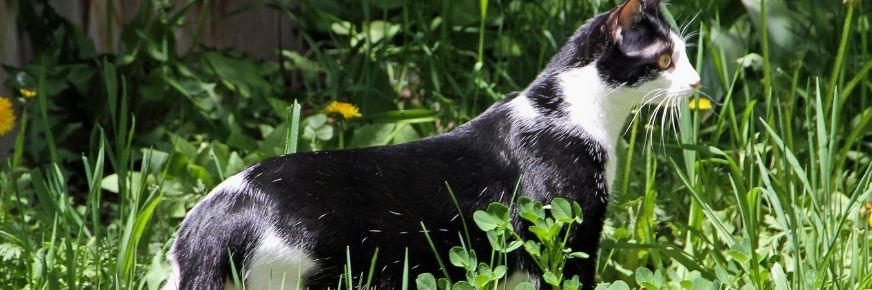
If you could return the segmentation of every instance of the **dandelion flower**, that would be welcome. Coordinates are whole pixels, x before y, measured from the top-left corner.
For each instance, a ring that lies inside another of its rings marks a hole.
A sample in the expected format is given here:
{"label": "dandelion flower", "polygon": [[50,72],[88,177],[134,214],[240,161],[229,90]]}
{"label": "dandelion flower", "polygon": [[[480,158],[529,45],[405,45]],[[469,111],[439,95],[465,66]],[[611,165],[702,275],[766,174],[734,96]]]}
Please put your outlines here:
{"label": "dandelion flower", "polygon": [[3,136],[9,133],[14,127],[15,122],[16,118],[13,108],[12,103],[8,98],[4,97],[0,97],[0,136]]}
{"label": "dandelion flower", "polygon": [[37,94],[37,92],[26,88],[22,88],[18,91],[26,98],[32,98],[36,96]]}
{"label": "dandelion flower", "polygon": [[348,103],[333,101],[325,107],[324,112],[328,114],[338,114],[342,116],[346,120],[354,118],[361,117],[362,115],[357,107],[350,103]]}
{"label": "dandelion flower", "polygon": [[867,221],[870,228],[872,228],[872,201],[867,201],[865,205],[865,209],[860,212],[865,211],[868,216]]}
{"label": "dandelion flower", "polygon": [[706,98],[700,98],[696,99],[690,99],[689,104],[689,109],[692,110],[706,111],[712,109],[712,102],[710,99]]}
{"label": "dandelion flower", "polygon": [[868,223],[870,228],[872,228],[872,213],[870,213],[867,220]]}

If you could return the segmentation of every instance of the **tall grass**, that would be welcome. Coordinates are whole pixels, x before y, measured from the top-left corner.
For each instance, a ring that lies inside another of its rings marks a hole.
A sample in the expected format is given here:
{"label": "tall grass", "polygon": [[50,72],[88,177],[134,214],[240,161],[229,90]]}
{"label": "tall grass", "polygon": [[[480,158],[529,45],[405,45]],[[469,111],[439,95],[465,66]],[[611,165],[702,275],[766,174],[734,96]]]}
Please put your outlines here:
{"label": "tall grass", "polygon": [[[47,88],[49,64],[36,63],[38,99],[25,103],[13,156],[4,161],[0,175],[0,256],[4,264],[0,284],[15,288],[139,288],[156,289],[170,271],[164,257],[175,228],[186,210],[220,180],[269,155],[306,150],[398,142],[410,129],[416,138],[443,132],[469,119],[508,92],[520,89],[537,74],[563,41],[585,18],[613,7],[614,1],[368,1],[355,2],[342,10],[313,0],[299,2],[309,13],[274,2],[267,5],[299,24],[309,51],[301,53],[284,51],[282,68],[301,73],[299,92],[281,85],[281,98],[240,98],[240,102],[263,103],[278,110],[266,114],[283,125],[221,120],[205,127],[183,113],[170,120],[184,125],[145,131],[135,118],[138,76],[113,58],[99,61],[100,98],[107,115],[92,120],[93,128],[84,129],[90,143],[86,152],[70,152],[71,144],[59,141],[70,132],[58,129],[56,98]],[[671,2],[669,18],[698,32],[688,52],[704,77],[702,93],[694,98],[711,98],[717,106],[709,110],[691,110],[685,102],[673,123],[651,115],[653,108],[640,108],[642,119],[631,124],[621,145],[620,167],[598,262],[601,281],[655,289],[706,287],[761,289],[864,289],[872,287],[872,238],[868,210],[863,209],[872,198],[872,83],[871,8],[867,0],[822,4],[813,0],[784,1],[765,0],[758,10],[737,1],[699,1]],[[336,97],[359,104],[368,123],[316,123],[317,107]],[[257,146],[212,132],[225,123],[241,127],[232,134],[255,130],[266,132]],[[221,76],[212,83],[229,83],[228,95],[243,95],[236,80]],[[337,277],[338,285],[352,286],[350,266],[346,277]],[[189,83],[167,81],[167,87],[183,90]],[[197,94],[186,90],[181,96],[197,103]],[[360,143],[364,134],[383,138]],[[370,271],[366,286],[379,278]]]}

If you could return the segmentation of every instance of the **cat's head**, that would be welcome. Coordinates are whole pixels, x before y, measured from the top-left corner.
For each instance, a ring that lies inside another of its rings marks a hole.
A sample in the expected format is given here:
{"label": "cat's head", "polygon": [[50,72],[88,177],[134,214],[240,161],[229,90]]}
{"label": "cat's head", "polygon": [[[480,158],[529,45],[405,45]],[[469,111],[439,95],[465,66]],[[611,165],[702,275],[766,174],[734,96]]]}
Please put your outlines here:
{"label": "cat's head", "polygon": [[573,95],[600,94],[603,99],[598,101],[616,102],[625,105],[636,105],[644,103],[672,106],[678,104],[677,100],[685,98],[700,86],[700,77],[688,60],[684,41],[677,33],[673,32],[661,13],[659,0],[626,0],[624,3],[608,12],[598,15],[579,28],[549,64],[544,72],[542,80],[548,78],[558,80],[551,88],[559,89],[567,102],[586,102],[590,100],[576,100]]}
{"label": "cat's head", "polygon": [[[597,60],[596,65],[601,77],[612,86],[631,95],[644,94],[640,102],[651,103],[659,103],[664,98],[686,97],[700,86],[700,77],[689,61],[686,51],[685,43],[681,36],[671,30],[661,14],[659,0],[627,0],[620,6],[612,10],[602,28],[607,29],[612,43]],[[674,105],[678,102],[668,102],[668,105]]]}

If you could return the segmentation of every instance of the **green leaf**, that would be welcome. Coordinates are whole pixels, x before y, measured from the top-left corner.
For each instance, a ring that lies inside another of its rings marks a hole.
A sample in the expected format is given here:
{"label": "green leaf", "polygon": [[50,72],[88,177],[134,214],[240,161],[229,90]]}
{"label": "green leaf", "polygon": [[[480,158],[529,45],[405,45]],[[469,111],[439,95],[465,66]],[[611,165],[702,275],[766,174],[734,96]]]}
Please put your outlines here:
{"label": "green leaf", "polygon": [[489,277],[493,274],[489,265],[485,263],[480,263],[478,266],[477,274],[481,274]]}
{"label": "green leaf", "polygon": [[581,207],[578,203],[579,202],[573,202],[573,209],[575,218],[575,222],[580,225],[583,221],[583,211]]}
{"label": "green leaf", "polygon": [[587,253],[581,252],[573,252],[568,255],[572,258],[586,259],[590,257],[589,256]]}
{"label": "green leaf", "polygon": [[524,243],[524,247],[527,252],[533,257],[537,257],[541,256],[541,247],[539,243],[531,240],[529,240]]}
{"label": "green leaf", "polygon": [[424,273],[419,275],[416,279],[416,285],[417,289],[422,290],[438,290],[435,277],[432,274],[428,273]]}
{"label": "green leaf", "polygon": [[481,289],[485,288],[487,284],[491,281],[491,279],[490,275],[478,274],[480,275],[476,275],[472,280],[472,283],[476,288]]}
{"label": "green leaf", "polygon": [[230,155],[226,162],[226,167],[225,165],[224,172],[229,176],[235,174],[243,170],[246,166],[245,162],[242,159],[236,151],[230,153]]}
{"label": "green leaf", "polygon": [[295,69],[300,71],[305,81],[311,81],[316,80],[321,72],[325,71],[321,63],[309,59],[295,51],[283,50],[281,52],[282,56],[288,61],[285,64],[289,66],[290,69]]}
{"label": "green leaf", "polygon": [[458,282],[450,289],[455,290],[475,290],[475,287],[474,287],[470,284],[469,283],[464,281],[459,281],[461,282]]}
{"label": "green leaf", "polygon": [[644,288],[654,290],[658,290],[659,286],[657,282],[653,273],[648,269],[643,267],[639,267],[636,271],[635,275],[637,283]]}
{"label": "green leaf", "polygon": [[548,241],[554,240],[554,239],[558,237],[558,235],[563,227],[564,223],[559,221],[555,222],[556,221],[552,221],[549,217],[549,219],[546,219],[546,224],[548,225],[547,240]]}
{"label": "green leaf", "polygon": [[169,158],[169,154],[168,153],[151,148],[142,148],[141,151],[143,157],[150,157],[150,162],[148,163],[152,165],[147,169],[149,169],[148,173],[155,174],[159,174],[164,165]]}
{"label": "green leaf", "polygon": [[501,251],[501,252],[506,253],[511,252],[519,248],[524,245],[521,241],[515,240],[517,241],[512,241],[506,248]]}
{"label": "green leaf", "polygon": [[498,265],[500,266],[495,267],[492,272],[493,273],[492,276],[494,279],[500,279],[504,277],[507,272],[507,267],[503,265]]}
{"label": "green leaf", "polygon": [[704,278],[700,277],[697,278],[692,280],[692,284],[690,288],[692,290],[706,290],[715,289],[715,284],[710,281]]}
{"label": "green leaf", "polygon": [[542,277],[547,284],[554,286],[560,286],[560,281],[558,277],[553,273],[549,271],[546,271],[543,275]]}
{"label": "green leaf", "polygon": [[[118,184],[118,174],[112,174],[102,178],[101,185],[102,189],[110,192],[118,194],[119,193]],[[128,177],[130,186],[129,191],[135,193],[140,191],[140,187],[143,183],[143,174],[139,172],[130,172]],[[152,179],[147,177],[146,176],[147,180]]]}
{"label": "green leaf", "polygon": [[438,289],[443,290],[449,290],[451,287],[451,281],[446,278],[441,278],[437,280],[438,288]]}
{"label": "green leaf", "polygon": [[[382,40],[382,39],[389,40],[400,31],[400,25],[384,21],[378,20],[371,22],[367,25],[364,25],[363,31],[364,32],[358,35],[366,38],[370,38],[370,43],[376,43]],[[356,44],[352,43],[352,47]]]}
{"label": "green leaf", "polygon": [[320,127],[326,124],[327,119],[328,119],[326,115],[324,114],[316,114],[306,118],[304,122],[309,126],[316,128]]}
{"label": "green leaf", "polygon": [[519,200],[519,208],[520,216],[525,220],[536,223],[540,219],[544,219],[545,214],[541,203],[533,201],[526,197],[520,197]]}
{"label": "green leaf", "polygon": [[749,250],[744,243],[737,243],[731,247],[729,253],[730,257],[741,264],[747,263],[750,259],[749,254],[748,255]]}
{"label": "green leaf", "polygon": [[263,77],[264,71],[262,67],[258,65],[256,61],[250,59],[233,57],[220,52],[208,52],[203,54],[203,57],[206,62],[220,79],[222,84],[227,88],[246,98],[252,96],[256,93],[261,95],[270,91],[272,87],[270,83]]}
{"label": "green leaf", "polygon": [[524,282],[517,284],[514,289],[515,290],[536,290],[533,284],[532,284],[528,282]]}
{"label": "green leaf", "polygon": [[353,131],[351,142],[349,144],[349,148],[358,148],[387,145],[393,140],[397,128],[397,124],[391,123],[383,123],[381,124],[372,124],[361,126]]}
{"label": "green leaf", "polygon": [[506,223],[504,220],[499,217],[489,213],[479,210],[474,213],[473,218],[476,224],[481,230],[486,231],[491,231],[496,229],[502,226]]}
{"label": "green leaf", "polygon": [[468,271],[474,271],[476,267],[477,263],[475,252],[471,250],[467,251],[461,247],[455,246],[449,252],[449,258],[451,263],[455,266],[460,267]]}
{"label": "green leaf", "polygon": [[21,254],[24,250],[21,246],[11,243],[4,243],[0,245],[0,260],[5,262],[15,260],[19,258]]}
{"label": "green leaf", "polygon": [[509,220],[508,211],[508,207],[502,203],[498,203],[494,202],[489,205],[487,209],[487,212],[504,220],[507,221]]}
{"label": "green leaf", "polygon": [[334,134],[334,130],[332,126],[322,126],[314,131],[314,137],[318,139],[319,140],[326,141],[332,139]]}
{"label": "green leaf", "polygon": [[581,284],[577,275],[573,275],[572,279],[566,280],[563,281],[562,290],[577,290],[581,288]]}
{"label": "green leaf", "polygon": [[351,31],[352,27],[351,23],[347,21],[339,21],[331,24],[330,27],[333,32],[334,33],[338,35],[349,35]]}
{"label": "green leaf", "polygon": [[570,223],[574,221],[575,217],[572,212],[571,204],[567,200],[560,198],[555,198],[551,203],[551,214],[557,221],[566,223]]}
{"label": "green leaf", "polygon": [[790,289],[788,281],[786,275],[781,266],[778,262],[775,262],[771,268],[772,278],[775,290],[788,290]]}
{"label": "green leaf", "polygon": [[[327,116],[323,114],[317,114],[306,118],[303,122],[306,124],[303,129],[303,138],[307,140],[316,140],[326,141],[331,139],[334,135],[334,130],[332,126],[326,124]],[[284,125],[279,128],[286,128],[286,125]],[[281,136],[285,136],[282,133]]]}
{"label": "green leaf", "polygon": [[619,280],[610,284],[608,283],[603,283],[598,285],[595,289],[596,290],[630,290],[629,286],[626,282]]}
{"label": "green leaf", "polygon": [[538,225],[535,225],[528,228],[528,230],[536,236],[538,240],[543,241],[548,241],[552,239],[549,235],[549,230],[548,228],[544,228]]}

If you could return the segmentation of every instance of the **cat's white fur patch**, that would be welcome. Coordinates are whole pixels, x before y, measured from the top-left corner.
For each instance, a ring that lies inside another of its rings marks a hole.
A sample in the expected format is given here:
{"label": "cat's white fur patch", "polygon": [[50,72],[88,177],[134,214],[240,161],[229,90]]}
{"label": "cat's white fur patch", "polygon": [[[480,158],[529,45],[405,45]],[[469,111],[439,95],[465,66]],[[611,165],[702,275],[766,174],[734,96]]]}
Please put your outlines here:
{"label": "cat's white fur patch", "polygon": [[540,115],[531,103],[531,100],[527,96],[522,94],[516,97],[509,102],[513,116],[522,120],[532,120],[540,116]]}
{"label": "cat's white fur patch", "polygon": [[292,245],[272,229],[268,229],[263,235],[257,247],[253,252],[245,274],[246,285],[247,289],[295,289],[307,272],[314,269],[317,265],[310,255],[301,247]]}
{"label": "cat's white fur patch", "polygon": [[572,125],[582,128],[589,137],[593,139],[603,147],[607,156],[606,167],[606,181],[610,190],[616,174],[616,144],[622,133],[622,129],[631,109],[636,103],[636,97],[625,95],[630,92],[625,92],[620,89],[611,89],[601,78],[594,62],[586,66],[570,70],[562,73],[558,76],[561,89],[567,106],[569,121]]}
{"label": "cat's white fur patch", "polygon": [[180,268],[178,263],[172,255],[170,255],[169,260],[172,269],[170,276],[167,280],[162,290],[173,290],[177,289],[179,284],[180,278]]}

